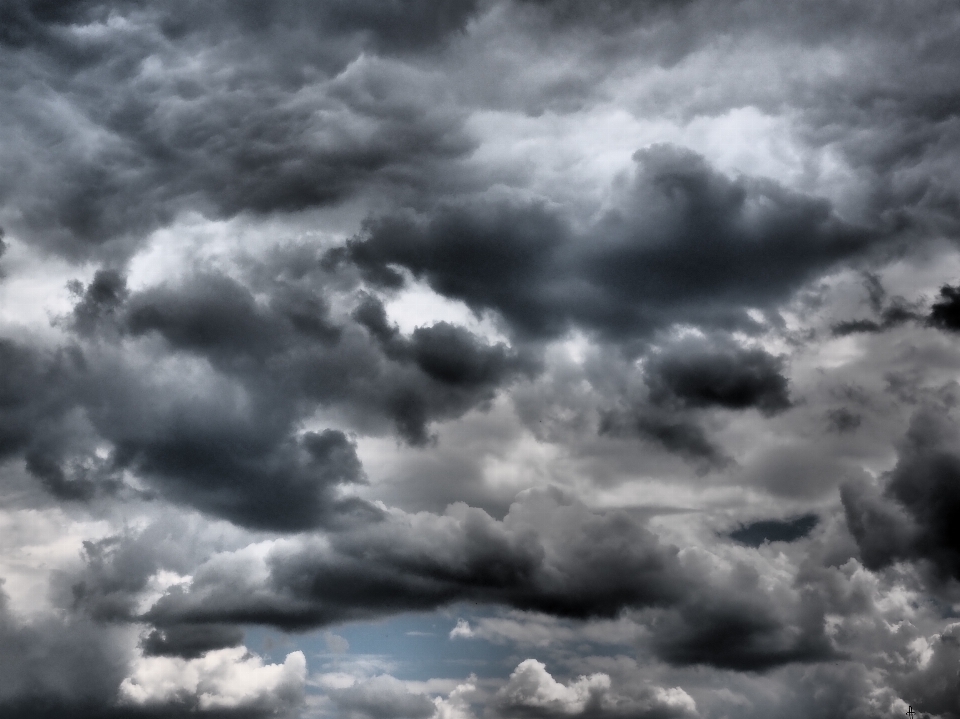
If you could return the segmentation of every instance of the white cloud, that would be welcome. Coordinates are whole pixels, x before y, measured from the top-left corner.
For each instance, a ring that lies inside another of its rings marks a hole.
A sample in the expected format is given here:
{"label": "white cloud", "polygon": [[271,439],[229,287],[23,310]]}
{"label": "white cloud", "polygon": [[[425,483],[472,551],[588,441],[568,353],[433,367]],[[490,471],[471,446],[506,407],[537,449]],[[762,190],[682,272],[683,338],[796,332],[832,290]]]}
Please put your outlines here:
{"label": "white cloud", "polygon": [[536,710],[562,715],[579,715],[587,711],[614,716],[643,716],[648,714],[663,716],[697,716],[697,706],[693,698],[680,687],[666,688],[657,686],[625,687],[630,692],[618,690],[607,673],[599,672],[580,676],[567,684],[559,683],[547,670],[543,663],[535,659],[527,659],[518,665],[507,682],[496,694],[497,703],[504,714],[521,714],[526,710]]}
{"label": "white cloud", "polygon": [[457,620],[456,626],[450,631],[449,636],[450,639],[463,638],[471,638],[474,636],[474,632],[468,621],[461,618]]}
{"label": "white cloud", "polygon": [[610,689],[611,681],[608,675],[600,673],[580,677],[568,685],[560,684],[548,673],[544,664],[534,659],[527,659],[519,664],[511,675],[509,681],[498,693],[498,697],[507,705],[539,708],[569,714],[576,714],[582,712],[593,695]]}
{"label": "white cloud", "polygon": [[140,657],[135,663],[131,673],[120,685],[121,702],[133,705],[148,706],[179,702],[196,705],[201,709],[267,709],[279,712],[302,703],[306,673],[306,659],[300,650],[288,654],[283,664],[264,664],[261,657],[251,654],[244,646],[207,652],[201,657],[191,660],[169,657]]}

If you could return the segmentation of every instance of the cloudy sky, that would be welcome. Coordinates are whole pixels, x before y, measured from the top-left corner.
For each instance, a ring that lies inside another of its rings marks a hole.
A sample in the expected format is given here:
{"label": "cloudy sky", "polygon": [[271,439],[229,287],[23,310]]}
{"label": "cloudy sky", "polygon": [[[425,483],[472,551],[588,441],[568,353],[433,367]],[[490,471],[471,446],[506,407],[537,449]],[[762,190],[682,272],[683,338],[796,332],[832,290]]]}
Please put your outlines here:
{"label": "cloudy sky", "polygon": [[954,0],[218,0],[0,0],[0,715],[15,718],[594,719],[893,719],[912,706],[929,717],[960,718],[960,41],[960,9]]}

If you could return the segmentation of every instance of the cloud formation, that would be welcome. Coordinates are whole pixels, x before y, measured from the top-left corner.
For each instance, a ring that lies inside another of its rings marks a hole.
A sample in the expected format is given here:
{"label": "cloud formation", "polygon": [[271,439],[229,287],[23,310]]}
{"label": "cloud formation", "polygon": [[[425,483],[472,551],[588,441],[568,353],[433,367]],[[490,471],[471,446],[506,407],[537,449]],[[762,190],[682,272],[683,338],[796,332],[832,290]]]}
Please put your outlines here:
{"label": "cloud formation", "polygon": [[907,710],[954,719],[960,573],[958,411],[960,404],[960,235],[957,6],[947,0],[803,0],[785,7],[753,0],[441,0],[284,1],[11,0],[0,5],[0,715],[20,717],[343,717],[369,719],[891,717]]}
{"label": "cloud formation", "polygon": [[371,220],[363,234],[347,244],[346,256],[360,267],[369,281],[385,288],[401,286],[405,280],[390,265],[402,266],[443,296],[462,301],[475,311],[491,310],[499,314],[519,337],[553,337],[576,326],[611,340],[629,340],[678,322],[745,331],[756,327],[746,310],[784,300],[813,274],[827,271],[835,262],[863,251],[874,237],[869,231],[842,222],[825,201],[795,193],[769,181],[746,177],[731,179],[711,168],[703,157],[674,146],[658,145],[636,152],[637,171],[615,208],[605,213],[580,236],[562,215],[541,203],[499,203],[492,206],[445,206],[428,216],[396,215]]}

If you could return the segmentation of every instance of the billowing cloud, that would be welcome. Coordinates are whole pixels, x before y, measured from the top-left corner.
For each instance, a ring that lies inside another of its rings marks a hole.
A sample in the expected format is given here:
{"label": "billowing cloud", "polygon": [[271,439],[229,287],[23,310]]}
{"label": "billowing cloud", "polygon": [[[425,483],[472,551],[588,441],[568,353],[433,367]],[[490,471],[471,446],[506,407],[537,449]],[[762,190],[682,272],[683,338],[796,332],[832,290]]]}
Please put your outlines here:
{"label": "billowing cloud", "polygon": [[769,181],[746,177],[731,179],[711,168],[704,158],[675,146],[659,145],[636,152],[637,170],[615,208],[604,214],[581,236],[563,215],[541,203],[445,206],[428,216],[406,215],[379,217],[369,223],[362,235],[347,245],[347,256],[365,272],[368,280],[385,287],[400,286],[404,280],[390,265],[404,267],[444,296],[463,301],[475,311],[493,310],[521,337],[551,337],[576,326],[609,339],[631,339],[678,322],[747,330],[756,327],[746,310],[782,301],[812,275],[864,250],[873,238],[869,232],[842,222],[825,201],[797,194]]}
{"label": "billowing cloud", "polygon": [[[500,603],[573,617],[614,616],[624,607],[659,605],[677,596],[686,581],[676,560],[676,548],[661,545],[650,531],[623,513],[595,513],[580,503],[553,491],[530,493],[518,500],[502,522],[463,504],[453,505],[442,515],[392,513],[386,520],[338,533],[326,547],[311,542],[273,551],[252,575],[245,563],[223,556],[198,569],[188,590],[174,586],[144,616],[149,621],[202,623],[224,621],[267,623],[290,628],[321,625],[406,611],[431,609],[462,600]],[[263,569],[269,574],[263,584]]]}
{"label": "billowing cloud", "polygon": [[902,716],[909,705],[931,717],[955,719],[960,549],[954,518],[959,509],[960,233],[957,6],[948,0],[805,0],[786,7],[753,0],[441,0],[183,2],[11,0],[0,6],[0,715],[18,717],[325,717],[433,719]]}
{"label": "billowing cloud", "polygon": [[854,485],[846,487],[843,496],[849,524],[869,566],[882,567],[901,559],[919,559],[928,561],[942,577],[960,578],[960,536],[952,519],[960,502],[960,460],[955,451],[957,431],[951,418],[935,408],[927,408],[917,412],[901,447],[898,463],[889,476],[881,494],[868,487]]}
{"label": "billowing cloud", "polygon": [[715,344],[686,341],[652,357],[647,368],[647,380],[653,400],[658,403],[676,402],[688,407],[717,407],[736,410],[756,408],[765,413],[775,413],[790,407],[787,379],[782,374],[782,361],[762,350],[751,350],[719,343]]}
{"label": "billowing cloud", "polygon": [[503,716],[532,716],[555,717],[569,716],[612,717],[620,716],[635,717],[677,717],[698,716],[695,701],[680,688],[666,689],[658,687],[647,687],[626,697],[612,688],[610,675],[598,673],[580,677],[566,685],[556,681],[546,669],[544,664],[534,659],[527,659],[518,665],[507,682],[497,693],[498,709]]}
{"label": "billowing cloud", "polygon": [[196,659],[158,657],[142,658],[135,665],[131,674],[120,685],[120,704],[131,707],[160,708],[170,712],[194,712],[205,713],[222,711],[270,716],[287,715],[302,703],[306,664],[302,652],[295,652],[288,655],[282,665],[265,665],[258,657],[250,656],[244,648],[211,651]]}

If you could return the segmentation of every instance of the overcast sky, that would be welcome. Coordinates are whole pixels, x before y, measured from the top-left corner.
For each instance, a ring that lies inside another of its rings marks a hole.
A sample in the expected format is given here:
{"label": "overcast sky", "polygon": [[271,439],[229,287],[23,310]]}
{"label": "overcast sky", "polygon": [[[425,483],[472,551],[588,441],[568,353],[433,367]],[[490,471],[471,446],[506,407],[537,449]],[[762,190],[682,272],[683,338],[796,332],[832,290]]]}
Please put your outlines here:
{"label": "overcast sky", "polygon": [[176,717],[346,719],[893,719],[912,707],[929,717],[960,719],[960,6],[953,0],[112,0],[0,0],[0,715],[14,719]]}

